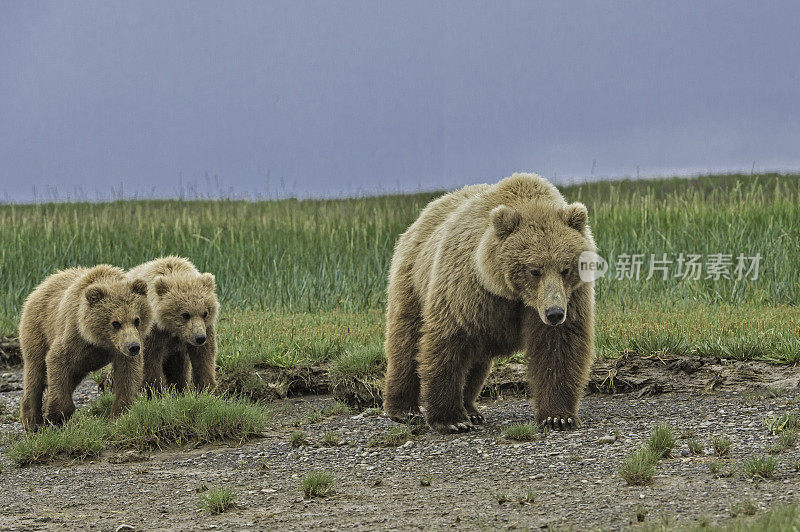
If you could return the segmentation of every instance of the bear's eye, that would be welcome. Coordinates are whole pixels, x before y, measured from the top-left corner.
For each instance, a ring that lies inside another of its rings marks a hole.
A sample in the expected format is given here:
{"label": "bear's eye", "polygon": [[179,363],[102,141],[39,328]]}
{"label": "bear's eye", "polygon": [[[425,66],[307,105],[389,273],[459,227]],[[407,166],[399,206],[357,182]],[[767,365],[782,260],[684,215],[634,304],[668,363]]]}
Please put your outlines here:
{"label": "bear's eye", "polygon": [[566,276],[570,273],[570,269],[568,268],[565,269],[561,271],[561,273],[562,276]]}
{"label": "bear's eye", "polygon": [[208,311],[204,311],[203,316],[203,318],[207,318],[208,314]]}
{"label": "bear's eye", "polygon": [[117,330],[121,328],[121,323],[117,321],[113,321],[112,323],[112,327]]}
{"label": "bear's eye", "polygon": [[535,277],[539,277],[542,275],[542,271],[539,269],[532,269],[531,271],[531,275]]}
{"label": "bear's eye", "polygon": [[138,328],[140,324],[140,320],[138,317],[134,319],[134,326]]}
{"label": "bear's eye", "polygon": [[190,314],[188,313],[184,313],[183,312],[182,317],[185,320],[189,320],[190,318]]}

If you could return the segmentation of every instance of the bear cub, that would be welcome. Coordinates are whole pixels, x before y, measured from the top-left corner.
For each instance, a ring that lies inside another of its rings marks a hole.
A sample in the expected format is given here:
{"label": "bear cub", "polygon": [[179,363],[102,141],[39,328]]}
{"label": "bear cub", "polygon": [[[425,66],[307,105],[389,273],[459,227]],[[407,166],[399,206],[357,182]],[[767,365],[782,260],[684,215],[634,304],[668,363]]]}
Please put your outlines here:
{"label": "bear cub", "polygon": [[[117,417],[134,401],[141,387],[143,367],[143,342],[152,324],[151,309],[147,297],[147,284],[141,279],[127,279],[122,269],[107,265],[101,265],[91,268],[73,268],[57,272],[47,278],[29,295],[24,304],[19,329],[23,361],[24,385],[20,416],[23,427],[27,430],[36,430],[44,421],[58,424],[70,418],[75,409],[72,393],[88,373],[112,363],[112,373],[115,384],[112,416]],[[42,402],[46,386],[44,413]]]}
{"label": "bear cub", "polygon": [[388,363],[384,391],[384,409],[391,419],[401,422],[424,406],[427,423],[439,432],[461,432],[484,420],[475,405],[494,358],[525,350],[530,386],[536,408],[535,421],[560,430],[579,426],[578,407],[594,355],[594,283],[584,282],[578,272],[581,253],[596,251],[584,204],[567,202],[550,182],[534,174],[516,174],[493,185],[472,185],[433,200],[397,242],[390,270],[385,348]]}
{"label": "bear cub", "polygon": [[136,266],[127,273],[128,278],[143,278],[148,284],[148,292],[154,315],[154,325],[145,341],[144,384],[150,392],[171,388],[179,392],[183,391],[191,380],[196,390],[213,390],[216,386],[216,361],[217,355],[216,324],[219,308],[214,275],[210,273],[201,274],[191,262],[184,258],[167,256]]}

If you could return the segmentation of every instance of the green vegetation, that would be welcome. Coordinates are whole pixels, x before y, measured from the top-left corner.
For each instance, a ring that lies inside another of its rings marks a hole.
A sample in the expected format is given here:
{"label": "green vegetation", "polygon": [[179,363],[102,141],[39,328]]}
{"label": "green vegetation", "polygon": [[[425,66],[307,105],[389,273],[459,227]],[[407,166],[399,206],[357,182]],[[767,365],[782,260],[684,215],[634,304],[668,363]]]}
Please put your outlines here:
{"label": "green vegetation", "polygon": [[672,451],[676,444],[676,439],[672,429],[666,425],[657,425],[653,430],[647,442],[648,447],[654,454],[660,458],[665,458],[670,456]]}
{"label": "green vegetation", "polygon": [[699,455],[703,454],[704,450],[703,446],[697,439],[691,439],[687,441],[689,453],[693,455]]}
{"label": "green vegetation", "polygon": [[61,427],[45,426],[38,431],[27,433],[14,443],[8,451],[8,456],[19,465],[28,465],[48,463],[59,458],[82,460],[99,455],[108,445],[113,433],[113,429],[107,421],[94,417],[83,412],[77,412],[70,420]]}
{"label": "green vegetation", "polygon": [[322,436],[321,443],[323,446],[332,447],[339,445],[341,438],[337,432],[333,431],[329,431]]}
{"label": "green vegetation", "polygon": [[798,432],[794,430],[782,431],[778,436],[778,440],[768,447],[768,452],[771,454],[777,454],[795,447],[798,440]]}
{"label": "green vegetation", "polygon": [[394,426],[387,432],[381,435],[375,437],[371,440],[369,445],[372,447],[398,447],[408,441],[413,441],[414,435],[411,429],[406,426]]}
{"label": "green vegetation", "polygon": [[787,431],[796,431],[800,430],[800,416],[795,413],[785,413],[776,418],[765,418],[764,423],[768,431],[774,435]]}
{"label": "green vegetation", "polygon": [[661,456],[648,447],[642,447],[634,452],[626,458],[619,470],[620,475],[626,481],[628,485],[644,485],[649,483],[652,479],[655,473],[655,466]]}
{"label": "green vegetation", "polygon": [[541,433],[539,427],[533,424],[523,423],[525,424],[512,424],[504,430],[504,434],[505,438],[515,441],[524,442],[532,441],[540,437]]}
{"label": "green vegetation", "polygon": [[290,441],[291,447],[295,448],[307,445],[308,441],[307,440],[307,434],[302,431],[295,431],[290,434]]}
{"label": "green vegetation", "polygon": [[[127,268],[160,255],[171,253],[187,256],[203,270],[216,273],[223,310],[219,327],[220,377],[224,389],[255,398],[262,397],[270,382],[253,368],[289,368],[329,363],[333,383],[380,373],[384,363],[381,349],[386,276],[395,240],[437,193],[336,200],[224,201],[133,201],[102,203],[56,203],[37,205],[0,205],[0,274],[5,286],[0,296],[0,333],[15,335],[23,300],[35,285],[58,268],[107,262]],[[800,341],[797,331],[800,279],[795,272],[800,260],[800,177],[794,175],[729,176],[592,183],[561,188],[567,200],[587,203],[599,251],[613,266],[608,275],[596,283],[598,307],[596,344],[599,355],[613,357],[625,352],[633,354],[695,354],[786,363],[800,362]],[[665,252],[673,261],[679,253],[708,255],[719,253],[762,257],[758,281],[732,279],[662,280],[660,274],[646,281],[650,254],[660,258]],[[621,254],[644,254],[641,280],[614,280],[614,264]]]}
{"label": "green vegetation", "polygon": [[[184,395],[166,394],[162,397],[149,399],[142,397],[119,419],[112,421],[105,417],[94,417],[90,412],[102,412],[102,408],[94,405],[85,411],[80,411],[62,427],[46,426],[36,432],[27,433],[14,443],[9,450],[9,457],[20,465],[45,463],[61,458],[82,460],[97,455],[110,446],[122,449],[146,450],[223,441],[243,442],[260,434],[266,424],[266,413],[261,407],[237,399],[190,392]],[[102,395],[96,403],[103,405],[106,401]]]}
{"label": "green vegetation", "polygon": [[725,436],[719,437],[714,437],[712,441],[712,447],[714,454],[721,457],[724,456],[729,456],[732,444],[732,443],[729,437]]}
{"label": "green vegetation", "polygon": [[710,463],[709,466],[709,470],[712,475],[718,478],[727,478],[732,477],[735,473],[734,467],[730,464],[721,460],[717,460]]}
{"label": "green vegetation", "polygon": [[236,507],[235,500],[235,493],[230,489],[226,487],[220,488],[211,488],[205,491],[200,497],[201,503],[203,508],[213,515],[221,514]]}
{"label": "green vegetation", "polygon": [[308,474],[302,481],[301,488],[304,494],[305,498],[319,497],[323,497],[329,494],[332,490],[335,479],[332,475],[326,472],[316,471]]}
{"label": "green vegetation", "polygon": [[778,463],[775,458],[770,456],[765,456],[763,457],[753,457],[745,461],[743,465],[743,471],[745,475],[751,478],[761,478],[765,479],[772,478]]}

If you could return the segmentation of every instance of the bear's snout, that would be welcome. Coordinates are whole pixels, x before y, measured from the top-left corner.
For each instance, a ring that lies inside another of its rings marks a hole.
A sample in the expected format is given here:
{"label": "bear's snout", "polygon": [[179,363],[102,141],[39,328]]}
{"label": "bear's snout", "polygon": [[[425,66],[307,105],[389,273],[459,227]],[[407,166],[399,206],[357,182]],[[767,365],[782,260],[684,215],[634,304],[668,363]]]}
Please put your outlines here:
{"label": "bear's snout", "polygon": [[130,342],[125,345],[127,351],[131,356],[135,356],[139,354],[141,347],[140,343],[138,342]]}
{"label": "bear's snout", "polygon": [[206,340],[206,336],[202,334],[201,335],[197,335],[195,338],[195,343],[198,345],[202,345],[204,344]]}
{"label": "bear's snout", "polygon": [[558,306],[553,306],[545,309],[545,315],[547,322],[551,325],[558,325],[563,323],[565,317],[565,313],[564,309]]}

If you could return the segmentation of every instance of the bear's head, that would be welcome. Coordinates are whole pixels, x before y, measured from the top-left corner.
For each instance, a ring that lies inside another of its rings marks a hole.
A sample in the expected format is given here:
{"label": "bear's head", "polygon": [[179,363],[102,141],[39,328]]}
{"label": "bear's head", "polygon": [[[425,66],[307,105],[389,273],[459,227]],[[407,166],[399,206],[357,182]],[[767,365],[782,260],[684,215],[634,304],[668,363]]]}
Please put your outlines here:
{"label": "bear's head", "polygon": [[543,202],[535,201],[519,206],[499,205],[490,212],[490,225],[484,238],[484,246],[491,251],[486,258],[492,263],[483,267],[483,276],[496,286],[498,294],[521,301],[527,306],[536,310],[542,321],[548,325],[560,325],[566,321],[570,297],[583,282],[579,275],[579,256],[586,251],[595,251],[595,246],[588,225],[588,211],[582,203],[575,203],[562,207]]}
{"label": "bear's head", "polygon": [[155,321],[159,327],[169,332],[190,345],[199,346],[206,342],[208,327],[215,322],[219,308],[214,275],[208,272],[198,275],[188,273],[157,277],[154,281],[154,297]]}
{"label": "bear's head", "polygon": [[92,344],[115,350],[127,356],[136,356],[140,354],[142,343],[152,324],[152,312],[148,297],[148,288],[145,280],[135,279],[136,280],[102,281],[89,284],[84,290],[78,309],[78,322],[81,335]]}

